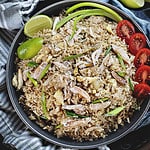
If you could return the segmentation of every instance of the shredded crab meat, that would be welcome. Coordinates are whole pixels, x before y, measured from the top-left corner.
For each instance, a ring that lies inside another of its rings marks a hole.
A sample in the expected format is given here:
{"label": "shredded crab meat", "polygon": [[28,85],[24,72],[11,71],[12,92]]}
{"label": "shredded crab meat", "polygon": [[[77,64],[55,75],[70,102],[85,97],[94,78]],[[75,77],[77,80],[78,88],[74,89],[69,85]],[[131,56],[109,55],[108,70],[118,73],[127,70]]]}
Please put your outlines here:
{"label": "shredded crab meat", "polygon": [[74,93],[74,94],[78,94],[85,98],[89,103],[91,100],[90,96],[89,95],[86,91],[79,87],[75,86],[71,88],[70,87],[70,91]]}
{"label": "shredded crab meat", "polygon": [[95,66],[98,61],[99,58],[102,53],[103,52],[101,48],[98,49],[93,52],[91,58],[92,56],[92,60],[94,65]]}
{"label": "shredded crab meat", "polygon": [[116,72],[112,71],[111,73],[112,75],[116,80],[118,82],[123,85],[127,84],[126,83],[126,80],[118,75]]}
{"label": "shredded crab meat", "polygon": [[19,91],[22,87],[23,85],[23,77],[21,69],[18,69],[18,86],[17,87]]}
{"label": "shredded crab meat", "polygon": [[79,126],[77,127],[82,126],[86,126],[91,120],[91,119],[89,116],[88,118],[78,119],[77,120],[71,119],[64,120],[62,123],[64,126],[65,127],[74,127]]}
{"label": "shredded crab meat", "polygon": [[107,102],[100,103],[94,104],[90,104],[89,109],[92,111],[98,112],[96,111],[101,110],[107,108],[109,105],[110,107],[111,102],[109,101]]}
{"label": "shredded crab meat", "polygon": [[31,73],[31,75],[33,78],[38,80],[39,79],[42,72],[45,68],[47,64],[47,62],[43,62],[33,71],[35,72]]}
{"label": "shredded crab meat", "polygon": [[84,115],[86,110],[85,106],[81,104],[76,104],[78,105],[64,105],[63,104],[62,109],[71,110],[72,110],[76,113],[82,115]]}
{"label": "shredded crab meat", "polygon": [[131,62],[129,57],[127,53],[127,51],[126,51],[120,46],[119,46],[112,44],[112,47],[115,53],[119,53],[123,59],[127,64],[130,64]]}
{"label": "shredded crab meat", "polygon": [[110,55],[108,54],[103,60],[100,66],[99,67],[99,73],[102,74],[104,70],[105,69],[107,64],[109,61]]}

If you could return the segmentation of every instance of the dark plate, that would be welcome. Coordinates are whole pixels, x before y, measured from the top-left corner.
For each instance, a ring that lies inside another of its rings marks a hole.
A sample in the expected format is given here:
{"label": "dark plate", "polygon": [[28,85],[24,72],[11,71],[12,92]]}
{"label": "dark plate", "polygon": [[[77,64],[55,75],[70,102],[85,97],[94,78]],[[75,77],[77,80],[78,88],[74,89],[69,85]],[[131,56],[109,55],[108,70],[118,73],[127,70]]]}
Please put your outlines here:
{"label": "dark plate", "polygon": [[[109,133],[107,137],[103,139],[101,138],[94,141],[77,142],[67,137],[58,139],[54,134],[44,130],[41,128],[34,122],[30,120],[25,112],[19,103],[18,100],[20,93],[16,91],[16,90],[12,85],[12,80],[13,76],[16,71],[15,59],[16,57],[15,52],[16,54],[16,50],[20,43],[26,39],[26,37],[23,32],[23,27],[18,33],[13,41],[9,55],[7,66],[7,76],[6,74],[8,92],[13,106],[16,112],[20,118],[25,124],[28,127],[35,133],[49,142],[66,147],[76,148],[81,149],[88,149],[95,148],[101,145],[108,144],[109,144],[121,138],[133,130],[140,121],[149,108],[150,102],[147,98],[143,103],[142,103],[140,111],[136,111],[131,119],[131,123],[127,124],[126,124],[122,127],[121,125],[118,130],[114,132]],[[51,5],[43,9],[36,14],[44,14],[50,16],[58,15],[62,10],[76,3],[83,2],[85,2],[85,0],[67,0],[69,1],[62,1]],[[86,0],[87,1],[100,3],[113,9],[121,15],[124,19],[128,19],[129,20],[133,23],[136,28],[136,31],[143,32],[141,28],[138,25],[133,19],[128,17],[124,12],[113,6],[109,4],[99,2],[95,0]],[[147,42],[149,47],[150,47],[150,43],[147,37]]]}

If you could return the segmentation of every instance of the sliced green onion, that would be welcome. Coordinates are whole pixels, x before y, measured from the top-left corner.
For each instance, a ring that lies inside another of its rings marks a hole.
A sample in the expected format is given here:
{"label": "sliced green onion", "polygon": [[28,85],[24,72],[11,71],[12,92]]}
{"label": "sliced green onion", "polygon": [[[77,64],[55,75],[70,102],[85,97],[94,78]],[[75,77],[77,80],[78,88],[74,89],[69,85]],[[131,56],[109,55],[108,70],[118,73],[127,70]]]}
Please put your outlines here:
{"label": "sliced green onion", "polygon": [[126,73],[127,72],[118,71],[117,74],[121,77],[125,77]]}
{"label": "sliced green onion", "polygon": [[112,16],[103,10],[101,9],[93,9],[92,11],[86,14],[83,14],[75,18],[73,26],[73,29],[70,39],[72,39],[74,35],[76,30],[77,30],[77,23],[82,19],[89,16],[96,16],[94,15],[100,16],[98,15],[103,16],[104,16],[108,17],[112,19],[115,19],[111,17]]}
{"label": "sliced green onion", "polygon": [[93,12],[93,16],[95,12],[95,15],[100,15],[105,16],[112,19],[113,20],[115,20],[115,18],[113,17],[114,16],[104,10],[100,9],[87,9],[85,10],[80,10],[70,14],[61,20],[57,23],[55,29],[57,30],[66,23],[70,20],[78,16],[83,15],[87,15],[87,17],[89,13],[89,17]]}
{"label": "sliced green onion", "polygon": [[92,101],[93,105],[94,104],[102,102],[106,101],[110,98],[105,97],[107,98],[102,98]]}
{"label": "sliced green onion", "polygon": [[112,49],[112,46],[109,46],[106,51],[104,56],[108,55]]}
{"label": "sliced green onion", "polygon": [[70,60],[75,59],[82,56],[84,54],[75,54],[77,55],[72,55],[64,57],[63,60],[66,61]]}
{"label": "sliced green onion", "polygon": [[47,64],[46,66],[41,73],[39,79],[40,80],[45,76],[51,64]]}
{"label": "sliced green onion", "polygon": [[46,99],[44,91],[42,89],[42,94],[41,98],[42,108],[44,115],[44,116],[47,120],[48,117],[48,114],[46,104]]}
{"label": "sliced green onion", "polygon": [[128,80],[129,86],[132,91],[134,91],[134,87],[132,83],[130,78],[128,78]]}
{"label": "sliced green onion", "polygon": [[123,70],[126,70],[126,67],[123,60],[122,56],[118,53],[117,52],[117,56],[120,64]]}
{"label": "sliced green onion", "polygon": [[39,65],[35,62],[33,61],[32,61],[30,62],[28,62],[27,66],[30,67],[35,67]]}
{"label": "sliced green onion", "polygon": [[29,72],[27,72],[27,76],[29,79],[34,85],[35,86],[39,85],[38,84],[38,82],[34,79],[32,78]]}
{"label": "sliced green onion", "polygon": [[122,20],[122,17],[117,13],[115,11],[108,7],[97,3],[87,2],[84,2],[76,4],[69,8],[68,9],[66,12],[68,14],[79,8],[83,7],[87,7],[85,6],[90,7],[94,7],[102,9],[110,14],[112,14],[112,16],[113,16],[115,21],[120,22],[118,21]]}
{"label": "sliced green onion", "polygon": [[125,107],[126,106],[120,106],[122,107],[118,107],[111,111],[106,114],[105,116],[115,116],[119,114]]}
{"label": "sliced green onion", "polygon": [[64,125],[60,124],[56,126],[55,125],[55,129],[58,129],[62,127]]}
{"label": "sliced green onion", "polygon": [[70,117],[81,118],[85,118],[89,116],[85,116],[77,114],[76,113],[72,111],[67,110],[65,111],[67,116]]}

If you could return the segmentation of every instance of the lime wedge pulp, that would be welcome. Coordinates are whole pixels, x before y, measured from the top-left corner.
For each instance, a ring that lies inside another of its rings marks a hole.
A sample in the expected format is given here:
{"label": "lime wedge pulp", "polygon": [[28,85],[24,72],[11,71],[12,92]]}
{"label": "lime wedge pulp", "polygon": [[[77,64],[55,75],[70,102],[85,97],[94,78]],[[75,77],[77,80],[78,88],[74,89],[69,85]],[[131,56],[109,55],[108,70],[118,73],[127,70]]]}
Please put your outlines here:
{"label": "lime wedge pulp", "polygon": [[145,0],[120,0],[120,2],[122,2],[126,7],[131,8],[140,8],[144,6]]}
{"label": "lime wedge pulp", "polygon": [[35,33],[36,33],[41,30],[48,28],[52,28],[53,22],[52,18],[48,17],[50,16],[42,15],[36,15],[38,16],[34,16],[27,21],[24,27],[24,34],[29,37],[33,37]]}

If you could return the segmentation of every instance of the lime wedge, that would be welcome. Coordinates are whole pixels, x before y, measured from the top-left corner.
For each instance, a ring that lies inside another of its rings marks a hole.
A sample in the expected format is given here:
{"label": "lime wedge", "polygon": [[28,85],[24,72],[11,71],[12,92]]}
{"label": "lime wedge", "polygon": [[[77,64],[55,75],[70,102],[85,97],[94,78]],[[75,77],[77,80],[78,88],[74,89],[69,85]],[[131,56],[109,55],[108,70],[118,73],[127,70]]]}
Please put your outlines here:
{"label": "lime wedge", "polygon": [[120,2],[122,2],[126,7],[131,8],[140,8],[144,6],[145,0],[120,0]]}
{"label": "lime wedge", "polygon": [[35,33],[36,33],[41,30],[49,28],[52,28],[53,22],[52,18],[49,17],[45,15],[36,15],[38,16],[34,16],[27,21],[24,27],[24,33],[26,36],[33,37]]}

